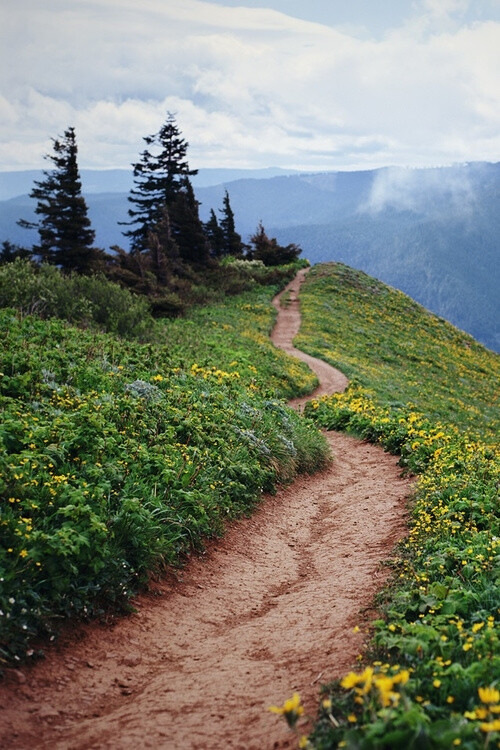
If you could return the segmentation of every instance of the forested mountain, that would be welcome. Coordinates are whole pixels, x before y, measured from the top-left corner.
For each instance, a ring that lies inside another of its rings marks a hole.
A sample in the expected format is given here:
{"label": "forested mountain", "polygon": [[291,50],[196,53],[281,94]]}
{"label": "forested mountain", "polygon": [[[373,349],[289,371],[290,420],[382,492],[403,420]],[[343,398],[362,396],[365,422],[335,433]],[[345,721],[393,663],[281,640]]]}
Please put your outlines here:
{"label": "forested mountain", "polygon": [[[225,191],[229,192],[237,229],[245,241],[254,232],[259,221],[282,243],[297,243],[311,262],[338,260],[365,271],[402,290],[427,307],[473,335],[488,347],[500,352],[500,164],[474,163],[459,166],[423,169],[386,168],[368,171],[282,174],[259,170],[201,170],[193,179],[202,219],[208,221],[212,207],[217,213],[222,207]],[[116,243],[126,248],[127,241],[117,223],[127,217],[127,192],[132,182],[132,173],[125,170],[82,170],[82,184],[98,245],[108,248]],[[34,239],[15,223],[20,218],[29,219],[35,203],[25,195],[0,201],[0,238],[27,245]],[[27,193],[37,173],[20,173],[16,176],[3,174],[0,178],[0,196],[11,196],[24,184]]]}

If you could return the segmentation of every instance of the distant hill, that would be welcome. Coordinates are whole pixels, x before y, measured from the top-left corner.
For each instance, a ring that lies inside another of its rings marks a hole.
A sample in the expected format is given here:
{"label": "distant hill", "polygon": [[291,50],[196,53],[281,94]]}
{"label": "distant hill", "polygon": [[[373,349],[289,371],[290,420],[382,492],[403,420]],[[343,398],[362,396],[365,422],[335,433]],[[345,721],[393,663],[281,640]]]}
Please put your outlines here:
{"label": "distant hill", "polygon": [[[133,184],[133,177],[132,169],[105,169],[101,170],[81,169],[82,184],[85,194],[96,193],[128,193]],[[287,170],[272,167],[253,170],[249,169],[211,168],[202,169],[191,179],[195,187],[204,187],[246,178],[259,179],[265,179],[287,174],[294,174],[297,170]],[[8,171],[0,172],[0,201],[7,200],[30,192],[33,186],[34,181],[40,179],[42,175],[41,170],[23,170],[21,171]]]}
{"label": "distant hill", "polygon": [[[432,311],[470,333],[489,348],[500,352],[500,164],[473,163],[450,167],[419,169],[387,168],[367,171],[283,174],[283,170],[201,170],[193,180],[203,221],[208,219],[210,208],[221,209],[225,188],[229,193],[238,231],[246,242],[261,219],[268,233],[283,243],[295,242],[303,248],[303,253],[312,263],[337,260],[364,271],[405,292]],[[126,247],[127,243],[117,222],[127,220],[127,195],[132,183],[132,170],[82,170],[82,181],[98,245],[107,248],[115,244]],[[0,239],[30,246],[36,236],[16,226],[16,220],[33,216],[34,202],[26,196],[39,172],[0,173],[0,229]],[[22,188],[26,194],[15,193]]]}

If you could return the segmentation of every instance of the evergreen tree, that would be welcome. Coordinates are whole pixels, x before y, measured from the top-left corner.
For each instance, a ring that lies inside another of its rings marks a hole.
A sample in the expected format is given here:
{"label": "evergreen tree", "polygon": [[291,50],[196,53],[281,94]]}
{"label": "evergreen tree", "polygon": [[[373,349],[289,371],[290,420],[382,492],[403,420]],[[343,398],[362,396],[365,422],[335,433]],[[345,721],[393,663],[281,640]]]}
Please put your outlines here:
{"label": "evergreen tree", "polygon": [[220,226],[216,215],[213,209],[211,209],[209,221],[204,224],[206,237],[210,247],[211,253],[214,257],[218,258],[224,255],[225,245],[223,232]]}
{"label": "evergreen tree", "polygon": [[170,280],[172,274],[180,271],[182,267],[179,248],[173,236],[170,217],[166,207],[163,208],[160,220],[153,230],[148,233],[148,246],[147,253],[150,259],[150,269],[160,286],[166,286]]}
{"label": "evergreen tree", "polygon": [[96,255],[93,243],[96,237],[87,214],[88,209],[83,194],[77,160],[77,147],[74,127],[69,127],[61,138],[53,140],[54,153],[46,156],[56,167],[51,171],[44,171],[44,180],[35,181],[35,187],[29,195],[38,201],[35,213],[42,218],[37,222],[18,221],[20,225],[27,228],[37,228],[39,236],[39,244],[33,247],[33,253],[39,256],[43,261],[56,264],[66,271],[88,272]]}
{"label": "evergreen tree", "polygon": [[231,208],[228,191],[226,189],[223,204],[223,208],[221,211],[223,218],[221,219],[220,226],[224,242],[223,249],[223,254],[226,255],[242,256],[243,252],[243,245],[241,237],[235,230],[235,226],[234,213]]}
{"label": "evergreen tree", "polygon": [[176,197],[168,209],[172,230],[172,235],[179,249],[181,259],[189,264],[200,266],[209,263],[209,244],[206,237],[203,224],[199,217],[199,204],[195,197],[191,183],[186,176],[183,184]]}
{"label": "evergreen tree", "polygon": [[[191,170],[186,159],[188,144],[181,134],[173,114],[169,113],[166,121],[158,133],[143,138],[148,148],[142,152],[141,159],[134,167],[135,186],[131,191],[129,201],[135,205],[135,209],[129,209],[130,225],[136,227],[124,232],[124,235],[131,238],[132,252],[143,252],[147,247],[147,235],[161,220],[163,208],[170,209],[189,176],[197,174],[197,170]],[[155,147],[155,154],[150,148]]]}

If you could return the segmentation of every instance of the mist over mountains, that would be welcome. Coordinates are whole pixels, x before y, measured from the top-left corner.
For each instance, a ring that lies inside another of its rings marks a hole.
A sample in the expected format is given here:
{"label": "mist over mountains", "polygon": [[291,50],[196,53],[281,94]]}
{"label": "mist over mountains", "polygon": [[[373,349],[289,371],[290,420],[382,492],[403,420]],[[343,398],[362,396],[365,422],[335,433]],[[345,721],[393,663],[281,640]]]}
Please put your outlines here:
{"label": "mist over mountains", "polygon": [[[311,263],[336,260],[360,269],[405,292],[429,309],[466,331],[491,349],[500,352],[500,164],[473,163],[458,166],[418,169],[390,168],[350,172],[301,173],[278,170],[201,170],[193,181],[202,219],[207,220],[211,209],[220,210],[226,188],[229,193],[238,231],[246,241],[261,219],[269,236],[275,236],[281,244],[298,243]],[[127,220],[128,194],[133,182],[132,170],[81,170],[82,183],[98,247],[128,246],[118,222]],[[18,218],[33,219],[35,202],[27,196],[40,172],[0,172],[0,239],[30,246],[37,236],[15,225]]]}

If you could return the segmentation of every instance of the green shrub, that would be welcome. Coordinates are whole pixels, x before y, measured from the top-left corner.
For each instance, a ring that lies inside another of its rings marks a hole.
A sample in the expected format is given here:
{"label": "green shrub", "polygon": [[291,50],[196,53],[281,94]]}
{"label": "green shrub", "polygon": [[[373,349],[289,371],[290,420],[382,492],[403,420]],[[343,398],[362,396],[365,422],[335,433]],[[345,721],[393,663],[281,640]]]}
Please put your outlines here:
{"label": "green shrub", "polygon": [[54,265],[42,264],[39,268],[26,260],[18,259],[0,267],[0,307],[14,307],[24,314],[35,314],[43,318],[56,317],[79,325],[93,325],[102,330],[130,337],[141,338],[151,329],[152,321],[147,300],[133,295],[128,291],[100,276],[63,275]]}

